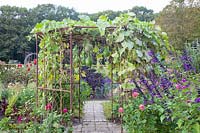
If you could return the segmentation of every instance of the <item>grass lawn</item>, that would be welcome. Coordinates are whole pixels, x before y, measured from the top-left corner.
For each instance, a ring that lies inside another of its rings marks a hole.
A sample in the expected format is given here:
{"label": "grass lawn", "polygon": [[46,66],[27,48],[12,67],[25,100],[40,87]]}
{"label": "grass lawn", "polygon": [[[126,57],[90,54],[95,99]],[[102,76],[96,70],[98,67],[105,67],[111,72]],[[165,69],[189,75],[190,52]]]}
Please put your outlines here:
{"label": "grass lawn", "polygon": [[104,113],[104,114],[107,120],[111,120],[112,118],[112,103],[110,102],[104,102],[103,104],[102,102]]}

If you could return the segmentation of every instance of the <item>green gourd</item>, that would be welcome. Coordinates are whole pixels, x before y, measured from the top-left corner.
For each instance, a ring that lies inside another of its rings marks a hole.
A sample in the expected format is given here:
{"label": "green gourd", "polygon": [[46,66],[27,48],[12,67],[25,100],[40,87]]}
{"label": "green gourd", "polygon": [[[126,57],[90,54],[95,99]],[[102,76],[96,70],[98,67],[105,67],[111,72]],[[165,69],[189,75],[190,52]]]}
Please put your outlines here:
{"label": "green gourd", "polygon": [[92,59],[89,55],[86,59],[86,64],[87,66],[91,66],[92,64]]}

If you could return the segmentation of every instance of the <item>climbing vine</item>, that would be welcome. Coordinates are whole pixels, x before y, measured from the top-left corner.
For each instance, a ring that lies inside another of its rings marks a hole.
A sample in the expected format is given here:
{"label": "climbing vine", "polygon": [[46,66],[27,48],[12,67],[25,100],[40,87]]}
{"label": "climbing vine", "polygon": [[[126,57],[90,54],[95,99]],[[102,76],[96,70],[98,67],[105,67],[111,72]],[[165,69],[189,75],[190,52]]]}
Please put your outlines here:
{"label": "climbing vine", "polygon": [[[43,33],[40,44],[40,51],[39,55],[40,61],[38,65],[45,64],[45,67],[41,68],[40,79],[43,82],[48,82],[48,86],[52,86],[53,75],[57,75],[55,70],[60,69],[59,65],[63,65],[63,67],[67,67],[69,63],[66,58],[69,53],[65,50],[69,48],[69,43],[67,39],[69,37],[69,33],[72,32],[75,41],[73,42],[74,62],[74,75],[75,79],[79,79],[78,70],[76,69],[81,61],[81,65],[90,66],[95,65],[95,67],[98,71],[102,69],[101,65],[105,65],[104,66],[105,71],[102,73],[106,76],[110,77],[112,68],[115,81],[124,80],[129,77],[130,73],[133,71],[137,71],[141,68],[145,68],[145,70],[150,67],[150,63],[152,59],[152,57],[148,55],[148,51],[152,50],[159,56],[161,61],[164,58],[166,53],[169,48],[168,39],[166,33],[162,32],[159,27],[150,22],[142,22],[135,18],[133,14],[129,13],[130,14],[123,14],[119,17],[112,21],[105,16],[101,16],[96,22],[90,20],[89,16],[79,16],[80,20],[78,21],[73,20],[69,19],[65,19],[60,22],[46,20],[40,23],[38,23],[32,31],[32,33],[36,33],[40,32]],[[59,71],[59,76],[65,80],[67,72],[63,71]],[[92,26],[98,28],[77,28],[77,26]],[[43,70],[48,71],[48,75],[43,75]],[[81,59],[79,62],[78,52],[80,52]],[[45,78],[48,81],[44,81]]]}

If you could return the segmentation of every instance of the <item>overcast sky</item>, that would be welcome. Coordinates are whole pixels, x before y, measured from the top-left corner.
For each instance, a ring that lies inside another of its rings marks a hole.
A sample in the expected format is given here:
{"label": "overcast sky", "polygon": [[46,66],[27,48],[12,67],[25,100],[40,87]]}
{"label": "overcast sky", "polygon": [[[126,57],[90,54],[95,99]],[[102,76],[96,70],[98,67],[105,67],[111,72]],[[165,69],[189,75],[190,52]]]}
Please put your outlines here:
{"label": "overcast sky", "polygon": [[76,11],[81,12],[95,13],[96,12],[106,10],[115,10],[113,11],[121,10],[125,10],[130,9],[135,6],[143,6],[149,8],[147,9],[152,9],[156,12],[158,12],[162,10],[166,5],[168,5],[171,0],[0,0],[0,6],[4,5],[8,5],[21,7],[25,7],[30,8],[35,7],[39,4],[47,4],[49,3],[57,5],[61,5],[67,7],[74,8]]}

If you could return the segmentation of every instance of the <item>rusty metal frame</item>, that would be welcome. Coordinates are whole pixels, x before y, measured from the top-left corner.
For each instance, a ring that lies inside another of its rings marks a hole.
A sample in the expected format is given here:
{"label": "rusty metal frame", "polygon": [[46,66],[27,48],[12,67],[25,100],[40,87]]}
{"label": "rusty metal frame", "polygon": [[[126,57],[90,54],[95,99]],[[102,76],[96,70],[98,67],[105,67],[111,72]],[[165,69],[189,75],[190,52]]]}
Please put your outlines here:
{"label": "rusty metal frame", "polygon": [[[78,84],[79,88],[78,93],[79,93],[78,97],[79,105],[79,123],[80,121],[80,85],[80,78],[78,83],[75,83],[73,79],[74,79],[73,74],[73,39],[76,40],[76,38],[73,38],[73,29],[69,34],[69,40],[70,58],[70,83],[69,81],[70,87],[70,91],[60,89],[56,89],[45,87],[47,86],[41,87],[39,87],[39,82],[38,78],[39,72],[39,67],[37,63],[36,70],[36,87],[37,85],[36,92],[36,105],[38,106],[39,103],[38,98],[38,91],[40,90],[51,91],[65,92],[70,93],[70,110],[73,111],[73,98],[74,88],[73,88],[75,84]],[[111,61],[110,63],[112,64],[111,75],[111,81],[112,79],[111,86],[111,94],[112,110],[113,112],[113,106],[114,102],[113,95],[113,85],[116,84],[120,84],[121,82],[121,77],[119,83],[114,83],[113,80],[113,62]],[[37,62],[40,61],[38,59],[39,46],[38,45],[39,40],[38,37],[42,37],[44,34],[41,32],[37,32],[35,36],[36,42],[36,56]],[[77,28],[84,29],[82,28],[89,29],[95,29],[99,27],[91,26],[73,26],[72,28],[77,29]],[[64,32],[65,30],[69,30],[69,27],[64,27],[66,28],[62,28],[49,31],[50,32],[56,32],[54,31]],[[81,65],[80,62],[80,47],[78,51],[79,57],[79,65],[78,63],[79,71],[79,78],[81,73],[80,70]],[[121,132],[123,132],[123,126],[122,128],[123,120],[123,115],[121,115]],[[112,30],[116,28],[117,27],[106,27],[106,29]],[[121,99],[120,105],[123,106],[123,96],[119,99]],[[113,114],[112,112],[112,122],[114,122]],[[123,90],[123,88],[121,88],[120,91],[121,93]],[[121,66],[119,63],[120,68],[121,70]],[[62,104],[59,105],[62,106]],[[62,109],[62,107],[59,108]],[[73,115],[72,118],[73,120]]]}

